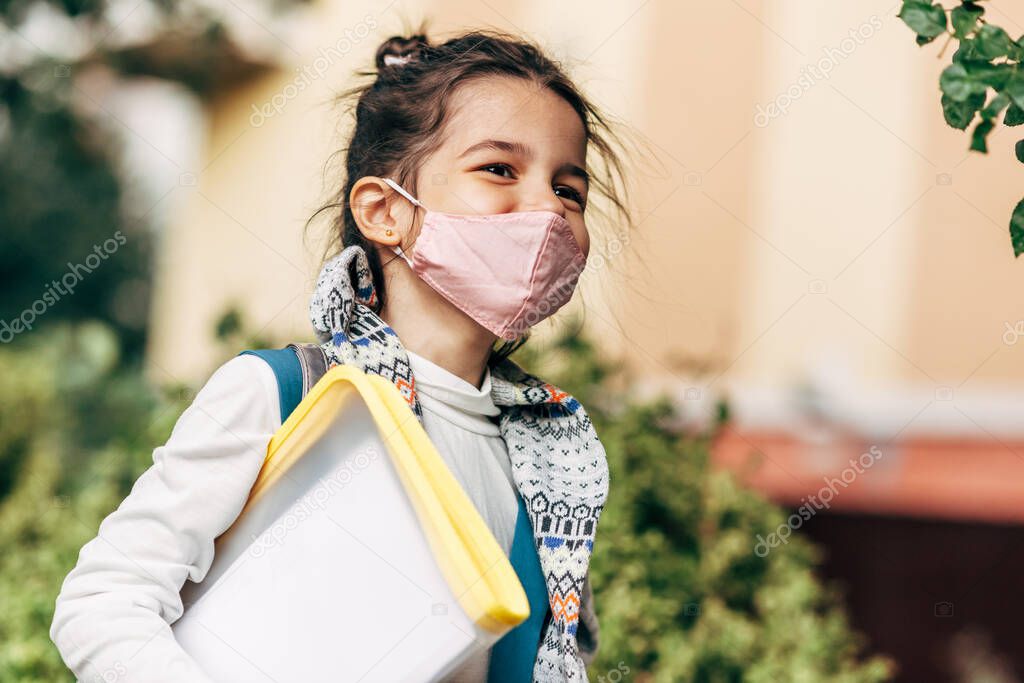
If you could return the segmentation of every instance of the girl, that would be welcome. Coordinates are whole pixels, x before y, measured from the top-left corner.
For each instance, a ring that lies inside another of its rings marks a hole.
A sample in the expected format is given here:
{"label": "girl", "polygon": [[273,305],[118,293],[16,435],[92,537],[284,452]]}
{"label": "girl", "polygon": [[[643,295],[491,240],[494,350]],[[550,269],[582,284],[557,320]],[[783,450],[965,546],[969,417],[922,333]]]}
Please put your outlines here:
{"label": "girl", "polygon": [[[587,681],[585,666],[596,654],[598,627],[589,582],[589,561],[609,482],[604,450],[583,407],[571,395],[522,371],[507,356],[528,338],[530,326],[550,316],[570,299],[591,247],[584,215],[592,192],[603,194],[628,222],[628,214],[616,191],[622,168],[608,141],[615,139],[604,119],[556,66],[534,46],[497,33],[474,32],[432,46],[423,34],[391,38],[378,48],[374,83],[356,90],[355,127],[346,157],[346,179],[336,201],[320,210],[337,210],[335,236],[341,248],[323,267],[311,303],[311,318],[328,364],[349,363],[393,381],[507,553],[518,523],[525,525],[535,551],[541,608],[494,646],[463,663],[448,681]],[[102,522],[97,537],[84,546],[58,597],[50,635],[70,669],[80,676],[133,681],[210,681],[175,641],[169,626],[183,613],[180,591],[186,579],[201,581],[212,563],[215,539],[235,521],[261,468],[270,438],[281,424],[279,391],[271,368],[257,356],[242,353],[219,367],[204,385],[122,504]],[[607,178],[585,170],[588,145],[600,155]]]}

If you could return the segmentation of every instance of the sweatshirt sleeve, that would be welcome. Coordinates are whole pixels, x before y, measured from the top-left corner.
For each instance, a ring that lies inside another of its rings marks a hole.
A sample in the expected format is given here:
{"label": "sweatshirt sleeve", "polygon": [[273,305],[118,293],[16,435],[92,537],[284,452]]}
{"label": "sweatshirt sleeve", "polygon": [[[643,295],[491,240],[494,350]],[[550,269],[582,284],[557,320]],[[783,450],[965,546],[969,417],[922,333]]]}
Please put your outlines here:
{"label": "sweatshirt sleeve", "polygon": [[184,612],[179,593],[186,579],[201,581],[210,569],[214,553],[214,540],[232,524],[241,511],[263,463],[269,441],[281,423],[276,379],[269,365],[254,355],[239,355],[224,363],[214,372],[177,421],[167,442],[153,451],[153,464],[139,477],[122,503],[101,522],[97,536],[82,547],[77,564],[65,579],[56,601],[50,636],[66,664],[80,680],[117,680],[125,683],[213,682],[175,640],[170,625]]}

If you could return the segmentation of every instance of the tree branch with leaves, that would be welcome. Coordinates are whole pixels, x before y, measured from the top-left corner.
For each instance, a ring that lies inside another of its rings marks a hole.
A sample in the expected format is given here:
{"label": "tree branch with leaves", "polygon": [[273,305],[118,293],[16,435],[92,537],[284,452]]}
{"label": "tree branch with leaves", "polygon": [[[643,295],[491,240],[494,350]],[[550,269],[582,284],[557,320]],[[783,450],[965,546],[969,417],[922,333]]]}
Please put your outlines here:
{"label": "tree branch with leaves", "polygon": [[[962,0],[958,6],[948,10],[940,4],[921,0],[904,0],[898,16],[917,34],[916,41],[919,46],[927,45],[945,34],[946,41],[938,56],[943,54],[951,41],[958,41],[958,47],[952,56],[952,63],[943,70],[939,82],[943,115],[949,126],[964,131],[977,119],[971,134],[970,150],[988,154],[988,135],[998,124],[999,115],[1003,115],[1002,123],[1010,128],[1024,123],[1024,69],[1020,66],[1024,58],[1024,35],[1014,41],[1003,28],[987,22],[981,0]],[[1015,257],[1024,253],[1024,198],[1013,209],[1009,230]],[[1015,144],[1016,158],[1024,164],[1024,138]]]}

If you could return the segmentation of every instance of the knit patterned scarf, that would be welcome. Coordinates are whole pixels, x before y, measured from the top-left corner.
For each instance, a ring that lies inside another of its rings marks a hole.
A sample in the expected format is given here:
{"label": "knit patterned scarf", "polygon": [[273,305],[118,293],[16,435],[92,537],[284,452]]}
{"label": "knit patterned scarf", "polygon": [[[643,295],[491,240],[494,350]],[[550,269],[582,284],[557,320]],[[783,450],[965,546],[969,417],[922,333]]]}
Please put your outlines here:
{"label": "knit patterned scarf", "polygon": [[[542,569],[545,575],[552,616],[538,650],[533,673],[533,683],[589,681],[576,639],[580,602],[599,517],[608,496],[609,476],[605,451],[583,406],[569,394],[529,374],[507,358],[491,364],[492,398],[500,410],[500,429],[510,457],[515,485],[526,503]],[[311,320],[331,366],[346,363],[394,382],[421,423],[423,418],[408,357],[395,332],[378,316],[379,303],[363,248],[353,244],[323,266],[310,305]]]}

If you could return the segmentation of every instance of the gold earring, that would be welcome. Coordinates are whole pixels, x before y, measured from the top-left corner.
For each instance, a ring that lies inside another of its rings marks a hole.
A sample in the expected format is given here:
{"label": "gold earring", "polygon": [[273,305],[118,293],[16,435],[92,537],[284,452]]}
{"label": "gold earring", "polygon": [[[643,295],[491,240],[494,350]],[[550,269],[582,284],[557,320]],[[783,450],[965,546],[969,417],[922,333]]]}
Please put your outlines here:
{"label": "gold earring", "polygon": [[393,231],[391,229],[387,229],[385,233],[387,237],[388,236],[392,236],[393,235]]}

